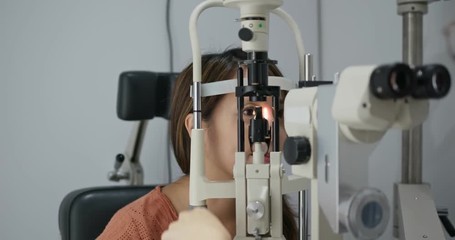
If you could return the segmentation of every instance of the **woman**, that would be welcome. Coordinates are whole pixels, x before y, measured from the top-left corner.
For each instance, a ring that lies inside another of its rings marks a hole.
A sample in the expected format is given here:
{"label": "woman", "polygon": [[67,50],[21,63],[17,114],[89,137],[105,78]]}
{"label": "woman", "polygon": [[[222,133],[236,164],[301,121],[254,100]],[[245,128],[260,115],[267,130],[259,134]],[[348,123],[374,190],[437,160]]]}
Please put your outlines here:
{"label": "woman", "polygon": [[[158,187],[143,197],[128,205],[116,213],[98,239],[161,239],[161,235],[168,227],[170,223],[177,220],[178,214],[188,209],[189,203],[190,135],[193,126],[192,119],[192,102],[189,89],[192,84],[192,63],[181,72],[177,79],[173,93],[170,121],[170,133],[176,159],[185,176],[174,182],[162,188]],[[229,94],[202,98],[202,126],[205,130],[205,166],[207,178],[214,181],[231,180],[237,143],[237,107],[234,93]],[[232,49],[219,54],[209,54],[202,56],[201,62],[202,68],[202,83],[206,83],[235,78],[238,66],[238,60],[246,60],[246,53],[239,49]],[[235,237],[235,199],[208,199],[207,204],[208,210],[216,216],[228,231],[231,237]],[[290,240],[297,239],[297,231],[294,216],[288,204],[284,200],[283,213],[283,229],[286,239]],[[271,99],[265,102],[249,102],[246,98],[243,113],[245,124],[249,124],[249,120],[253,115],[253,110],[255,106],[271,109]],[[276,76],[281,76],[280,70],[272,64],[269,68],[269,75]],[[281,147],[286,136],[282,126],[280,131]],[[247,161],[251,161],[251,152],[249,147],[245,145],[245,150],[250,156]],[[248,143],[246,135],[244,143]]]}

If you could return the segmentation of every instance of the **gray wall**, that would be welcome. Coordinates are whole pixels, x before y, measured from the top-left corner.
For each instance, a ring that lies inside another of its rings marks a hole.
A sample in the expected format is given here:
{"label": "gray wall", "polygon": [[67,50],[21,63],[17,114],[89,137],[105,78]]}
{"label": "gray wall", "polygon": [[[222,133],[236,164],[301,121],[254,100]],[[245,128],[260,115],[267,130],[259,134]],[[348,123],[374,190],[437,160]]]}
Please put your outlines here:
{"label": "gray wall", "polygon": [[[165,1],[135,1],[103,0],[96,1],[20,0],[1,0],[0,5],[0,175],[0,239],[58,239],[57,212],[61,199],[69,192],[78,188],[115,184],[107,181],[106,175],[112,168],[114,156],[125,148],[132,124],[116,119],[115,108],[118,73],[127,70],[169,71],[165,24]],[[320,45],[321,55],[315,55],[317,60],[322,60],[321,71],[323,79],[330,79],[334,73],[352,64],[381,63],[401,60],[401,20],[396,14],[395,1],[365,1],[359,0],[321,1],[320,43],[318,41],[318,10],[316,1],[286,0],[283,7],[296,19],[304,36],[306,51],[317,54]],[[432,103],[431,115],[424,126],[424,177],[432,186],[437,204],[447,206],[454,212],[455,195],[449,190],[454,178],[451,172],[454,168],[452,143],[455,137],[453,93],[447,99]],[[215,9],[202,14],[199,26],[203,52],[222,50],[229,46],[239,46],[235,36],[238,26],[233,20],[238,17],[235,10]],[[392,130],[371,158],[371,183],[380,188],[391,197],[393,183],[399,179],[400,167],[400,133]],[[455,1],[432,5],[425,19],[425,62],[437,61],[448,65],[455,76],[454,62],[448,57],[440,31],[443,25],[454,19]],[[155,184],[166,183],[168,178],[166,162],[167,152],[163,148],[167,123],[159,118],[149,124],[142,156],[146,183]],[[187,28],[189,15],[199,0],[182,1],[173,1],[172,24],[175,52],[175,67],[177,71],[191,61],[191,52]],[[271,56],[279,61],[279,66],[289,78],[297,79],[296,54],[290,32],[285,25],[273,18],[271,33]],[[180,175],[174,164],[173,179]],[[391,239],[389,234],[382,239]],[[450,219],[455,222],[453,213]]]}
{"label": "gray wall", "polygon": [[[1,120],[0,127],[0,190],[0,239],[58,239],[57,209],[65,194],[77,188],[111,184],[106,180],[107,172],[111,170],[115,154],[124,150],[131,124],[116,119],[115,108],[118,73],[125,70],[144,69],[163,71],[168,70],[164,21],[164,1],[66,1],[15,1],[1,0],[0,5],[0,66],[1,78],[0,97]],[[161,171],[166,166],[160,162],[153,168],[156,175],[155,182],[163,182]],[[162,138],[165,133],[155,126],[155,135]],[[153,145],[158,158],[166,154]],[[157,120],[156,126],[164,125]],[[153,179],[148,175],[148,183]],[[152,168],[150,162],[147,167]]]}

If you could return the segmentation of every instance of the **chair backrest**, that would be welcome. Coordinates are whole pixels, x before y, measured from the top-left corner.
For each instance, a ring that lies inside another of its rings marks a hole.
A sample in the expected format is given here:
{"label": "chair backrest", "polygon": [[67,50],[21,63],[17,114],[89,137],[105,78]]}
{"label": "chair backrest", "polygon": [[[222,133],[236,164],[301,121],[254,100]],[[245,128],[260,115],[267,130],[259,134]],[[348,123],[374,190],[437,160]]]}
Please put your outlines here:
{"label": "chair backrest", "polygon": [[66,195],[60,205],[59,212],[59,228],[62,240],[81,240],[94,239],[101,234],[107,224],[113,215],[121,208],[151,191],[156,186],[109,186],[107,187],[98,187],[86,188],[74,191]]}

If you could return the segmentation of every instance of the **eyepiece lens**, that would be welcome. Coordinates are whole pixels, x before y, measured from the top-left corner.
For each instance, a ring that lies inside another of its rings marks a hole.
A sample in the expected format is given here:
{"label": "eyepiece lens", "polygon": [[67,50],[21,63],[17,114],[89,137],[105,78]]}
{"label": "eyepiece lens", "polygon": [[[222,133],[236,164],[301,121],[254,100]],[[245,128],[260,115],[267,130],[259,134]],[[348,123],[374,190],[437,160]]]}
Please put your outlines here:
{"label": "eyepiece lens", "polygon": [[442,72],[438,71],[432,75],[432,86],[436,93],[440,93],[444,91],[447,87],[447,79],[446,77]]}
{"label": "eyepiece lens", "polygon": [[420,99],[437,98],[435,99],[441,98],[447,95],[450,89],[451,85],[451,81],[450,74],[444,66],[436,64],[430,64],[432,65],[427,65],[416,67],[417,79],[414,86],[413,85],[412,96],[415,98]]}
{"label": "eyepiece lens", "polygon": [[411,80],[409,74],[403,71],[397,70],[396,71],[392,71],[390,78],[390,84],[391,88],[394,92],[399,94],[400,93],[403,91],[406,91],[406,87],[407,89],[410,85]]}
{"label": "eyepiece lens", "polygon": [[377,67],[370,77],[370,89],[374,96],[381,99],[395,99],[404,97],[410,94],[412,87],[413,73],[409,66],[405,64],[397,63],[399,64],[384,65]]}

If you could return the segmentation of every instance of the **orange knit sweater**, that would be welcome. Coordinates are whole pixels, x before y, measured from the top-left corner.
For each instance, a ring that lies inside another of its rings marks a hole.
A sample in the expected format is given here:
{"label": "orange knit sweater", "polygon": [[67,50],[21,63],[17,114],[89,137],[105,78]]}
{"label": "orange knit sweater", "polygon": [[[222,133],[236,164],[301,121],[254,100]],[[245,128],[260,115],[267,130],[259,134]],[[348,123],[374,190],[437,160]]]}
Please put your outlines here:
{"label": "orange knit sweater", "polygon": [[169,199],[162,192],[160,187],[156,187],[156,188],[144,196],[129,204],[117,212],[112,218],[102,233],[97,239],[102,240],[161,240],[161,235],[168,227],[170,223],[178,219],[178,214]]}

